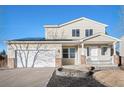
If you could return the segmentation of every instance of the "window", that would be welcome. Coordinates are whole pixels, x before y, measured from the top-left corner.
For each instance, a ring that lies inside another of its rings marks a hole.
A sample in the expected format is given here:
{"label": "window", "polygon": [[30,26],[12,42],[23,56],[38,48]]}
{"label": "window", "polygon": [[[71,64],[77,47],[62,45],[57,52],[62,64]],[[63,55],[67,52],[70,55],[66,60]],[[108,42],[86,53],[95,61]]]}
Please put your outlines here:
{"label": "window", "polygon": [[63,49],[63,58],[75,58],[75,48],[65,48],[67,49]]}
{"label": "window", "polygon": [[63,58],[68,58],[68,49],[63,49]]}
{"label": "window", "polygon": [[80,30],[78,29],[72,29],[72,36],[75,37],[79,37],[80,35]]}
{"label": "window", "polygon": [[87,56],[89,56],[89,47],[87,47]]}
{"label": "window", "polygon": [[102,47],[101,50],[101,55],[106,55],[107,53],[107,47]]}
{"label": "window", "polygon": [[85,36],[87,37],[93,35],[93,29],[86,29],[85,32]]}
{"label": "window", "polygon": [[79,37],[80,36],[80,32],[78,28],[76,31],[76,36]]}
{"label": "window", "polygon": [[75,35],[75,30],[73,28],[72,33],[73,38]]}
{"label": "window", "polygon": [[75,58],[75,48],[70,48],[70,58]]}

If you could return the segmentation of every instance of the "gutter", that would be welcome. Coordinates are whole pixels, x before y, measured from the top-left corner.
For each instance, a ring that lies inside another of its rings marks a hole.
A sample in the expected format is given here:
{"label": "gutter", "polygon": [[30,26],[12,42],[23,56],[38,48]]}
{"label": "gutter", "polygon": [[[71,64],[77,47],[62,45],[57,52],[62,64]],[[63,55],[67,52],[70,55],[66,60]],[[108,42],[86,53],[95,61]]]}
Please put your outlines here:
{"label": "gutter", "polygon": [[74,40],[76,41],[7,41],[7,44],[16,44],[14,43],[18,44],[16,43],[20,44],[27,43],[34,44],[38,43],[45,44],[79,44],[81,42],[78,40]]}

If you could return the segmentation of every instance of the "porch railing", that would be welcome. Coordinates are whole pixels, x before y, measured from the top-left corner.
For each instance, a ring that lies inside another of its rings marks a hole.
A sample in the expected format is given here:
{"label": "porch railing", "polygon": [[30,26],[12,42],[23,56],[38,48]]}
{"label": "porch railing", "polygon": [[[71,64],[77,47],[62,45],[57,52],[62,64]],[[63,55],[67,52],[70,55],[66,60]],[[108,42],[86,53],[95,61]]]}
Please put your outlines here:
{"label": "porch railing", "polygon": [[112,64],[113,58],[112,56],[87,56],[86,58],[86,62],[92,64]]}

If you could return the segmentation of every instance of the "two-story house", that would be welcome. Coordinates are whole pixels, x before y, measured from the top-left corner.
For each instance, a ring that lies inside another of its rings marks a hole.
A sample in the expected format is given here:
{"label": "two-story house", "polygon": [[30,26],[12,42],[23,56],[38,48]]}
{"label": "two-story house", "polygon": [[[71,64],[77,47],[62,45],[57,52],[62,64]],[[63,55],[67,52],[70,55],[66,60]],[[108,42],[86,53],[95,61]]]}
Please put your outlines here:
{"label": "two-story house", "polygon": [[117,66],[119,61],[118,57],[116,53],[116,43],[120,41],[120,40],[114,37],[110,36],[106,34],[106,28],[109,26],[107,25],[99,22],[83,17],[58,25],[44,25],[45,33],[45,39],[39,38],[28,38],[22,39],[10,40],[7,42],[8,46],[7,50],[8,52],[8,67],[12,68],[17,67],[59,67],[65,65],[74,65],[87,64],[95,66]]}

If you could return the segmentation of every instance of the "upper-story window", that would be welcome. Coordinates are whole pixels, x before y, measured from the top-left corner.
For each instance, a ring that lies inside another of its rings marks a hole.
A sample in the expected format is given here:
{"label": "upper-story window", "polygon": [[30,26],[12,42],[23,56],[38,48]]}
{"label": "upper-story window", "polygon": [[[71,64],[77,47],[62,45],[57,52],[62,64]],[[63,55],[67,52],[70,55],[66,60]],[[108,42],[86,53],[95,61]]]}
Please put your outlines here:
{"label": "upper-story window", "polygon": [[85,36],[87,37],[93,35],[93,29],[86,29],[85,32]]}
{"label": "upper-story window", "polygon": [[72,29],[72,36],[75,37],[79,37],[80,35],[80,29]]}

